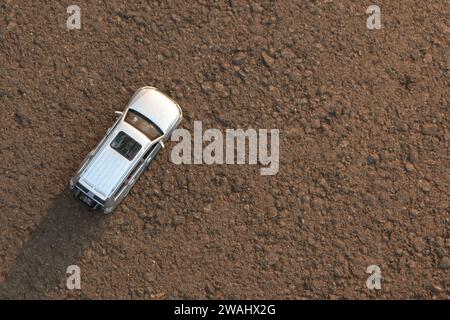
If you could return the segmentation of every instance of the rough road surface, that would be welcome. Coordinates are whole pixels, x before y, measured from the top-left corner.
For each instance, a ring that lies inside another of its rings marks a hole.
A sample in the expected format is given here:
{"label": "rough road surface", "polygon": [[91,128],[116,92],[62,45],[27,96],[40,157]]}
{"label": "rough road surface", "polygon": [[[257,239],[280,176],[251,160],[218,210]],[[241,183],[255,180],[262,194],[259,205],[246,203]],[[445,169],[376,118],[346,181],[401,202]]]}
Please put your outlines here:
{"label": "rough road surface", "polygon": [[[366,9],[373,1],[248,1],[244,0],[214,1],[24,1],[3,0],[0,4],[0,146],[0,298],[111,298],[154,299],[193,298],[258,298],[291,299],[314,298],[399,298],[448,299],[450,290],[449,177],[449,131],[450,7],[448,1],[376,1],[381,8],[382,30],[368,30]],[[134,91],[145,84],[155,86],[178,101],[186,115],[181,127],[192,130],[194,120],[202,120],[204,128],[280,129],[280,170],[275,176],[261,176],[258,165],[174,165],[170,156],[172,141],[151,165],[118,210],[111,217],[88,212],[68,195],[68,180],[113,122],[115,110],[122,110]],[[75,2],[82,9],[81,30],[66,30],[67,7]],[[66,289],[66,267],[77,264],[81,269],[81,290]],[[369,265],[379,265],[382,277],[381,290],[369,290],[366,286]]]}

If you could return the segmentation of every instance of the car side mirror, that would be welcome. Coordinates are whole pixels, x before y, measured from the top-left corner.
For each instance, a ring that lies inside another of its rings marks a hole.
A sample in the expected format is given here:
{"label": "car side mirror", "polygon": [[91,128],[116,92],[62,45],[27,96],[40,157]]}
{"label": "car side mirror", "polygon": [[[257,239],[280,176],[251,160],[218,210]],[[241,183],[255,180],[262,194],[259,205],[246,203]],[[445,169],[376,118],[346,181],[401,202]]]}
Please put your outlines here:
{"label": "car side mirror", "polygon": [[120,118],[123,114],[123,112],[119,111],[115,111],[115,114],[116,118]]}

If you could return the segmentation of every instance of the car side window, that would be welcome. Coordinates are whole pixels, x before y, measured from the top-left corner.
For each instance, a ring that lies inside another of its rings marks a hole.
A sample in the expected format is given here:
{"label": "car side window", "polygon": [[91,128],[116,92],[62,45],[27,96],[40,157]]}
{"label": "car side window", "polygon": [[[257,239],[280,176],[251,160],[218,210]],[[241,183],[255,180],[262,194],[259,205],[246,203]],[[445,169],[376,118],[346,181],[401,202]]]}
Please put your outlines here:
{"label": "car side window", "polygon": [[117,135],[111,143],[110,145],[112,149],[116,150],[116,151],[127,159],[131,161],[136,155],[142,147],[142,146],[128,135],[122,131],[117,134]]}

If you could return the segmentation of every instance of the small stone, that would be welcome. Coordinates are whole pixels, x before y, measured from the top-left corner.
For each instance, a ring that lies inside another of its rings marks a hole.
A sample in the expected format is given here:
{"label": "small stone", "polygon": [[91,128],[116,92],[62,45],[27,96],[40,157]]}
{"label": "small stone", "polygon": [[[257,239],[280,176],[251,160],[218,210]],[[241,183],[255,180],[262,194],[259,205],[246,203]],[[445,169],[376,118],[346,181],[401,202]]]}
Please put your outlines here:
{"label": "small stone", "polygon": [[415,209],[412,209],[409,211],[411,215],[413,218],[417,218],[419,215],[419,211]]}
{"label": "small stone", "polygon": [[267,211],[267,218],[272,219],[276,218],[278,216],[278,212],[276,208],[272,207],[270,207]]}
{"label": "small stone", "polygon": [[0,274],[0,284],[4,283],[6,281],[6,277],[4,275]]}
{"label": "small stone", "polygon": [[222,83],[218,82],[215,82],[214,84],[214,88],[217,93],[219,96],[224,98],[229,96],[229,92]]}
{"label": "small stone", "polygon": [[281,51],[281,56],[284,58],[289,59],[293,59],[297,58],[296,54],[289,48],[286,48]]}
{"label": "small stone", "polygon": [[85,254],[86,258],[90,259],[93,255],[93,250],[89,248],[87,249]]}
{"label": "small stone", "polygon": [[376,204],[376,199],[373,195],[369,194],[366,194],[364,197],[364,203],[367,205],[372,206]]}
{"label": "small stone", "polygon": [[446,256],[442,258],[440,264],[439,263],[439,268],[444,269],[449,269],[450,267],[450,258],[447,256]]}
{"label": "small stone", "polygon": [[213,84],[210,82],[203,82],[201,85],[202,91],[207,94],[210,94],[213,90]]}
{"label": "small stone", "polygon": [[416,238],[413,242],[413,245],[416,251],[419,252],[423,252],[426,247],[426,245],[424,241],[420,238]]}
{"label": "small stone", "polygon": [[17,123],[22,126],[24,127],[28,127],[31,125],[31,121],[30,119],[25,113],[23,109],[19,107],[16,111],[15,114],[15,118]]}
{"label": "small stone", "polygon": [[302,76],[300,71],[298,70],[293,70],[289,75],[289,79],[294,82],[298,83],[302,80]]}
{"label": "small stone", "polygon": [[270,68],[273,66],[274,60],[273,58],[269,56],[266,52],[263,52],[262,55],[263,61],[266,66]]}
{"label": "small stone", "polygon": [[446,33],[446,34],[450,33],[450,26],[448,26],[444,24],[441,25],[442,32]]}
{"label": "small stone", "polygon": [[234,192],[239,192],[243,191],[243,182],[241,178],[236,178],[231,181],[231,191]]}
{"label": "small stone", "polygon": [[14,21],[10,21],[12,22],[9,22],[6,28],[7,31],[9,31],[13,29],[17,26],[17,23]]}
{"label": "small stone", "polygon": [[422,190],[422,191],[426,192],[430,192],[431,191],[431,187],[429,183],[427,181],[423,180],[419,180],[419,185]]}
{"label": "small stone", "polygon": [[184,216],[176,216],[174,217],[172,222],[174,226],[177,226],[184,223],[185,221],[185,220]]}
{"label": "small stone", "polygon": [[316,119],[313,119],[311,122],[311,127],[316,129],[320,128],[321,125],[320,120]]}
{"label": "small stone", "polygon": [[409,153],[409,160],[411,163],[415,163],[419,162],[419,157],[418,153],[415,149],[411,149]]}
{"label": "small stone", "polygon": [[431,283],[430,282],[427,286],[427,289],[431,291],[431,292],[435,294],[439,294],[439,293],[443,292],[443,288],[435,284]]}
{"label": "small stone", "polygon": [[404,132],[408,131],[409,127],[408,124],[404,123],[400,123],[398,126],[398,128],[399,130]]}
{"label": "small stone", "polygon": [[413,172],[415,169],[413,165],[411,163],[407,162],[405,165],[405,168],[407,172]]}
{"label": "small stone", "polygon": [[413,85],[417,82],[416,81],[411,75],[406,74],[402,77],[400,78],[400,82],[407,90],[411,90]]}
{"label": "small stone", "polygon": [[240,192],[242,191],[242,187],[239,184],[233,183],[231,185],[231,191],[234,192]]}
{"label": "small stone", "polygon": [[368,165],[375,166],[379,161],[379,156],[375,154],[368,156],[367,161]]}
{"label": "small stone", "polygon": [[192,215],[194,219],[199,220],[201,219],[201,215],[199,211],[198,213],[197,211],[192,214]]}
{"label": "small stone", "polygon": [[430,53],[426,53],[428,54],[425,54],[423,61],[426,63],[431,63],[433,60],[432,54]]}
{"label": "small stone", "polygon": [[302,136],[304,132],[302,128],[293,127],[285,130],[285,133],[287,137],[298,137]]}
{"label": "small stone", "polygon": [[169,49],[165,48],[162,48],[161,51],[162,55],[167,58],[168,58],[172,57],[172,53]]}
{"label": "small stone", "polygon": [[145,59],[139,59],[138,64],[143,67],[144,67],[148,65],[148,61]]}
{"label": "small stone", "polygon": [[247,56],[244,52],[238,52],[237,54],[233,56],[232,61],[234,65],[240,65],[246,60]]}
{"label": "small stone", "polygon": [[396,159],[394,158],[396,158],[394,153],[386,151],[385,151],[380,154],[380,159],[384,161],[392,161]]}
{"label": "small stone", "polygon": [[211,213],[212,211],[212,206],[213,205],[209,204],[207,205],[203,208],[203,211],[206,213]]}
{"label": "small stone", "polygon": [[139,214],[139,218],[143,220],[146,218],[147,218],[147,213],[143,212]]}
{"label": "small stone", "polygon": [[153,225],[149,223],[145,223],[144,228],[146,230],[151,230],[153,227]]}
{"label": "small stone", "polygon": [[260,13],[264,11],[263,7],[259,4],[255,2],[254,1],[251,5],[252,11],[258,13]]}
{"label": "small stone", "polygon": [[438,129],[437,125],[433,124],[424,124],[422,128],[422,133],[425,135],[436,135],[438,133]]}
{"label": "small stone", "polygon": [[314,198],[311,203],[312,207],[315,209],[320,210],[322,208],[323,204],[324,203],[322,199],[318,198]]}
{"label": "small stone", "polygon": [[450,248],[450,238],[447,238],[445,242],[445,246],[449,248]]}

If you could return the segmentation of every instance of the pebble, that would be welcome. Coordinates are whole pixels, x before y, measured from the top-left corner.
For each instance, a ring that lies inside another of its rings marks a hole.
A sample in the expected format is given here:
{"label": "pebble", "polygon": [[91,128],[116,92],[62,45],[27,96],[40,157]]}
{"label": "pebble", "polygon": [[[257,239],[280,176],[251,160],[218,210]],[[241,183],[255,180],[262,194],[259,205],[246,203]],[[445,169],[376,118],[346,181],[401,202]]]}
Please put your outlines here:
{"label": "pebble", "polygon": [[235,179],[233,179],[231,183],[231,191],[234,192],[241,192],[243,189],[243,183],[241,179],[237,178]]}
{"label": "pebble", "polygon": [[413,172],[415,169],[413,165],[411,163],[407,162],[405,165],[405,168],[407,172]]}
{"label": "pebble", "polygon": [[431,283],[430,282],[427,286],[428,289],[435,294],[437,294],[443,292],[443,288],[435,284]]}
{"label": "pebble", "polygon": [[409,160],[411,163],[415,163],[419,162],[419,157],[418,153],[415,149],[411,149],[409,153]]}
{"label": "pebble", "polygon": [[89,248],[90,249],[87,249],[85,254],[86,258],[91,259],[93,255],[93,250]]}
{"label": "pebble", "polygon": [[438,131],[438,129],[437,125],[433,124],[424,124],[422,128],[422,133],[425,135],[437,135]]}
{"label": "pebble", "polygon": [[7,31],[9,31],[13,29],[17,26],[17,23],[14,21],[10,21],[12,22],[9,22],[6,28]]}
{"label": "pebble", "polygon": [[450,267],[450,258],[447,256],[446,256],[442,258],[440,263],[439,266],[440,269],[449,269]]}
{"label": "pebble", "polygon": [[172,53],[169,49],[165,48],[163,48],[161,49],[161,53],[164,57],[168,58],[172,57]]}
{"label": "pebble", "polygon": [[408,131],[409,127],[408,124],[404,123],[400,123],[398,126],[399,130],[404,132]]}
{"label": "pebble", "polygon": [[302,136],[304,131],[303,130],[302,128],[294,127],[293,127],[285,130],[285,132],[286,136],[291,137],[298,137]]}
{"label": "pebble", "polygon": [[276,208],[272,207],[270,207],[267,211],[267,218],[272,219],[276,218],[278,216],[278,212]]}
{"label": "pebble", "polygon": [[429,183],[427,181],[423,180],[419,180],[419,185],[422,190],[422,191],[426,192],[430,192],[431,191],[431,187]]}
{"label": "pebble", "polygon": [[286,48],[281,51],[281,56],[284,58],[289,59],[293,59],[297,58],[296,54],[289,48]]}
{"label": "pebble", "polygon": [[144,229],[147,230],[151,230],[153,227],[153,225],[149,223],[147,223],[144,225]]}
{"label": "pebble", "polygon": [[197,220],[200,220],[201,218],[201,213],[197,211],[196,210],[193,214],[193,218]]}
{"label": "pebble", "polygon": [[229,92],[222,83],[218,82],[215,82],[214,84],[214,88],[217,93],[219,96],[224,98],[229,96]]}
{"label": "pebble", "polygon": [[247,56],[244,52],[238,52],[232,59],[232,61],[234,65],[240,65],[246,60]]}
{"label": "pebble", "polygon": [[28,127],[31,125],[31,121],[29,117],[24,113],[24,110],[20,107],[18,107],[15,113],[16,120],[18,124],[24,127]]}
{"label": "pebble", "polygon": [[139,218],[143,220],[147,218],[147,213],[143,212],[139,214]]}
{"label": "pebble", "polygon": [[416,251],[419,252],[423,252],[426,247],[426,245],[424,241],[420,238],[416,238],[413,242],[413,245]]}
{"label": "pebble", "polygon": [[321,209],[324,203],[324,201],[322,199],[318,198],[314,198],[311,203],[311,204],[313,208],[318,210]]}
{"label": "pebble", "polygon": [[426,53],[428,54],[425,54],[423,61],[426,63],[431,63],[433,60],[432,54],[430,53]]}
{"label": "pebble", "polygon": [[206,205],[203,209],[204,213],[211,213],[213,211],[212,208],[212,204],[210,204]]}
{"label": "pebble", "polygon": [[301,81],[302,79],[302,75],[300,71],[298,70],[293,70],[293,71],[289,73],[289,79],[292,81],[297,83]]}
{"label": "pebble", "polygon": [[185,222],[185,218],[182,216],[176,216],[174,217],[172,222],[174,226],[177,226],[184,223]]}
{"label": "pebble", "polygon": [[367,163],[372,166],[375,166],[379,161],[379,156],[375,154],[371,155],[369,155],[367,159]]}
{"label": "pebble", "polygon": [[266,52],[263,52],[262,55],[263,61],[266,66],[270,68],[273,66],[274,60],[273,58],[269,56]]}
{"label": "pebble", "polygon": [[320,128],[321,125],[320,120],[316,119],[313,119],[311,122],[311,127],[316,129]]}
{"label": "pebble", "polygon": [[202,90],[203,92],[207,94],[210,94],[213,90],[213,86],[211,82],[204,82],[201,84]]}
{"label": "pebble", "polygon": [[251,6],[253,12],[260,13],[264,11],[263,7],[259,4],[255,2],[253,2]]}

